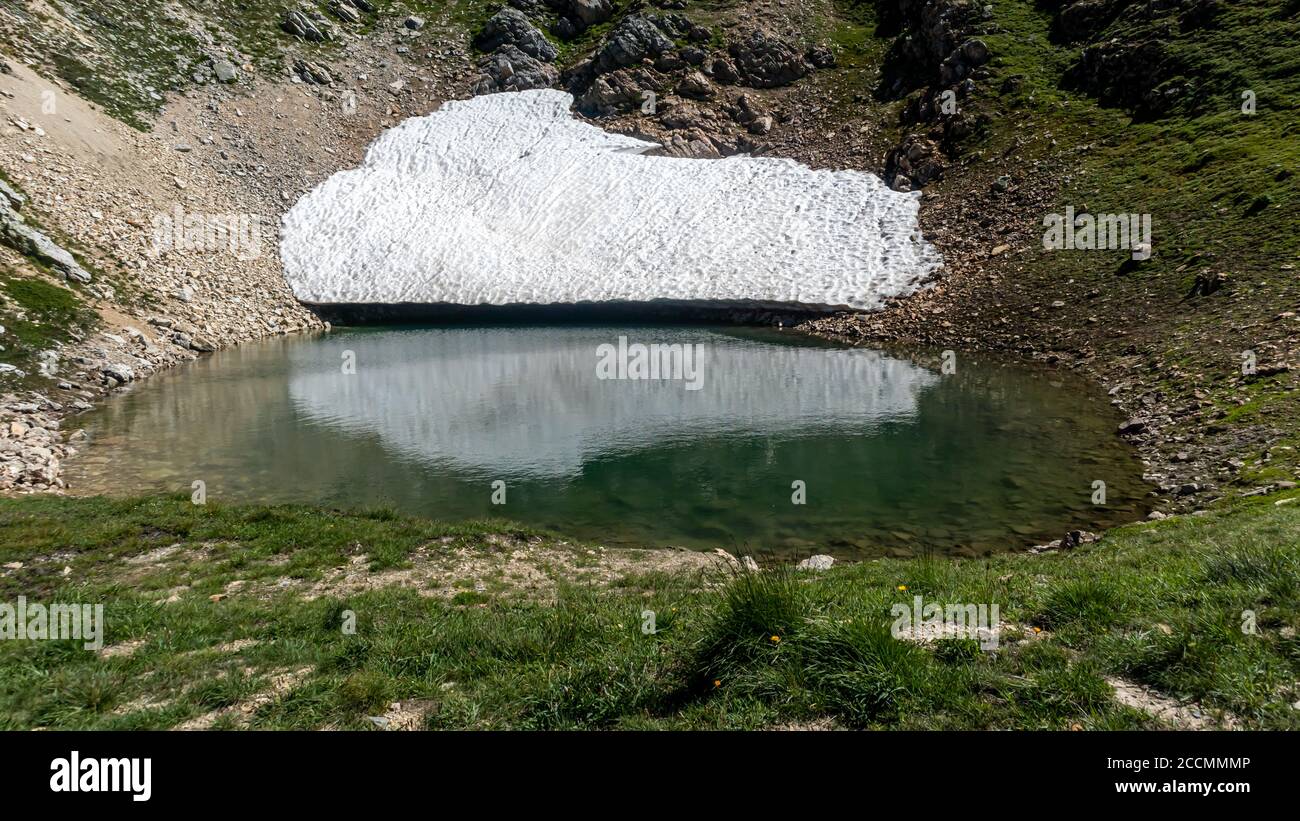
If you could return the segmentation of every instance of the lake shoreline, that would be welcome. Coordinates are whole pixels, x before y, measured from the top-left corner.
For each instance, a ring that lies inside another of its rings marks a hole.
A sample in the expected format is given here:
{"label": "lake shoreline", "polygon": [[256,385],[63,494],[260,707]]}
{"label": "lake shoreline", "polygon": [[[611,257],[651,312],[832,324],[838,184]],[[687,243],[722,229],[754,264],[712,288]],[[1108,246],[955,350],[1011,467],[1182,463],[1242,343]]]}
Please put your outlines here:
{"label": "lake shoreline", "polygon": [[[889,351],[850,346],[768,326],[629,325],[373,326],[334,329],[329,335],[264,343],[221,354],[114,401],[84,423],[92,439],[67,473],[77,495],[180,492],[199,479],[208,498],[240,503],[308,503],[353,509],[386,504],[406,514],[456,520],[496,514],[611,545],[674,546],[779,555],[825,553],[844,559],[921,554],[978,555],[1043,546],[1073,531],[1096,531],[1139,518],[1148,510],[1136,460],[1109,432],[1114,423],[1103,397],[1072,375],[963,351],[956,361],[939,352],[902,347]],[[602,349],[616,359],[620,346],[699,350],[690,373],[602,373]],[[793,498],[790,481],[803,480],[809,496]]]}

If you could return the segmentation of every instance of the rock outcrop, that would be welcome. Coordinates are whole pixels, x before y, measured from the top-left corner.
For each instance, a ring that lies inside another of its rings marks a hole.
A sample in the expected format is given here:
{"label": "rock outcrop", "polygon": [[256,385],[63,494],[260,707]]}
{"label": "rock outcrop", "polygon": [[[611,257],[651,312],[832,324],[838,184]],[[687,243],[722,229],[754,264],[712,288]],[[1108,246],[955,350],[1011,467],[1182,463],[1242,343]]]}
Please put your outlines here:
{"label": "rock outcrop", "polygon": [[917,190],[942,177],[946,154],[958,152],[961,142],[979,128],[979,123],[961,111],[961,102],[976,91],[976,77],[993,56],[986,42],[979,35],[991,16],[990,6],[981,7],[963,0],[886,0],[879,5],[881,13],[880,32],[896,35],[886,59],[878,94],[885,97],[910,95],[901,115],[904,126],[926,127],[926,133],[912,133],[886,155],[885,180],[897,191]]}
{"label": "rock outcrop", "polygon": [[739,82],[754,88],[773,88],[788,85],[805,76],[811,68],[801,52],[780,38],[761,29],[755,29],[727,49],[733,59]]}
{"label": "rock outcrop", "polygon": [[475,47],[485,51],[494,51],[506,46],[510,46],[535,59],[546,62],[554,61],[558,55],[558,51],[521,11],[506,6],[490,18],[474,40]]}
{"label": "rock outcrop", "polygon": [[1065,74],[1063,85],[1095,96],[1102,104],[1125,108],[1140,118],[1165,116],[1180,106],[1198,107],[1214,95],[1214,89],[1188,79],[1201,73],[1185,62],[1171,46],[1179,37],[1214,24],[1225,8],[1223,0],[1168,0],[1156,3],[1138,3],[1131,0],[1066,0],[1057,10],[1052,29],[1053,38],[1064,43],[1084,44],[1077,61]]}
{"label": "rock outcrop", "polygon": [[599,74],[638,64],[644,59],[658,56],[672,49],[675,44],[647,18],[634,15],[622,20],[609,35],[595,58],[595,64]]}
{"label": "rock outcrop", "polygon": [[479,63],[482,74],[471,91],[476,95],[504,91],[522,91],[555,86],[559,79],[559,73],[553,66],[525,53],[513,45],[503,45]]}
{"label": "rock outcrop", "polygon": [[0,183],[0,242],[41,263],[49,266],[68,279],[83,283],[89,283],[93,277],[77,261],[72,254],[49,238],[46,234],[30,225],[17,210],[25,202],[25,198],[6,184]]}

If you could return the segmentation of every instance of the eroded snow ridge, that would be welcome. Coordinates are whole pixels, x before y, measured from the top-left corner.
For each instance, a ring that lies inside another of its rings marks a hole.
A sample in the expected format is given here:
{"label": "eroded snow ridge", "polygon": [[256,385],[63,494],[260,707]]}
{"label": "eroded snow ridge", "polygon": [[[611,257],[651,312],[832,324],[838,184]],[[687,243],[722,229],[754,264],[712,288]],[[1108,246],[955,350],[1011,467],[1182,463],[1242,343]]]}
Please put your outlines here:
{"label": "eroded snow ridge", "polygon": [[360,168],[337,173],[301,199],[284,217],[281,250],[287,278],[299,300],[311,303],[375,303],[532,304],[664,299],[876,308],[887,298],[916,291],[939,264],[938,253],[919,235],[917,195],[893,192],[874,176],[854,171],[814,171],[791,160],[744,157],[696,160],[643,155],[657,145],[603,131],[571,117],[569,94],[551,90],[488,95],[449,103],[428,116],[409,119],[376,139]]}

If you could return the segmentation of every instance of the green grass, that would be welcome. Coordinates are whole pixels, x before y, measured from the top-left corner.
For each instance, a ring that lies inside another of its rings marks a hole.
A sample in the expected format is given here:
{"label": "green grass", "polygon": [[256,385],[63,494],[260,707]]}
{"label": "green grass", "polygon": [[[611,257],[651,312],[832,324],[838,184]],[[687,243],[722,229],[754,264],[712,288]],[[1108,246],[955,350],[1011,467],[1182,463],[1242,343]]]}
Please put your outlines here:
{"label": "green grass", "polygon": [[[392,586],[306,600],[291,591],[252,592],[252,582],[283,577],[313,578],[361,553],[371,557],[374,570],[404,566],[418,548],[493,552],[492,532],[517,532],[503,523],[442,524],[388,515],[356,515],[294,507],[194,506],[178,498],[126,500],[35,498],[0,500],[0,564],[24,562],[0,578],[0,600],[104,602],[108,645],[140,642],[133,654],[102,658],[73,641],[0,642],[0,727],[163,728],[221,708],[250,704],[247,727],[370,729],[392,701],[417,705],[425,726],[436,728],[751,728],[818,723],[877,729],[1155,728],[1155,719],[1114,702],[1104,678],[1114,674],[1231,714],[1248,727],[1299,729],[1296,683],[1300,675],[1300,506],[1257,497],[1213,512],[1113,530],[1103,541],[1061,554],[1000,556],[981,560],[881,560],[809,574],[783,569],[710,575],[631,572],[608,585],[563,584],[544,601],[505,589],[490,595],[464,590],[447,600]],[[930,602],[997,603],[1007,627],[995,652],[958,637],[921,645],[891,636],[891,605],[910,605],[915,594]],[[177,544],[176,561],[149,566],[127,559]],[[189,586],[172,604],[154,603],[179,581]],[[212,601],[236,577],[250,583],[246,590]],[[301,669],[303,676],[278,692],[276,678]],[[655,611],[655,633],[642,632],[645,610]],[[240,726],[238,706],[216,726]],[[1245,611],[1254,612],[1255,633],[1242,631]],[[259,642],[234,650],[219,647],[242,638]],[[341,629],[348,612],[355,616],[355,632]]]}
{"label": "green grass", "polygon": [[9,390],[20,384],[35,385],[42,381],[37,375],[39,353],[71,340],[73,332],[83,332],[96,324],[99,319],[93,310],[86,306],[76,292],[38,277],[16,275],[11,269],[0,267],[0,324],[5,330],[0,336],[0,361],[22,369],[27,375],[20,380],[10,376],[5,382]]}
{"label": "green grass", "polygon": [[432,26],[447,25],[467,35],[487,18],[489,9],[500,4],[477,0],[374,0],[379,15],[364,14],[360,25],[343,24],[326,10],[326,2],[229,2],[225,0],[99,0],[92,4],[58,0],[50,0],[48,10],[24,5],[5,10],[17,24],[0,27],[0,41],[11,54],[37,59],[37,70],[66,81],[81,96],[101,106],[110,115],[140,130],[149,131],[168,94],[183,93],[198,87],[192,73],[212,59],[229,59],[239,64],[242,58],[267,76],[279,76],[286,55],[313,55],[326,60],[341,53],[341,43],[304,43],[281,30],[284,11],[291,8],[314,8],[352,35],[368,35],[378,28],[395,29],[407,14],[422,14]]}

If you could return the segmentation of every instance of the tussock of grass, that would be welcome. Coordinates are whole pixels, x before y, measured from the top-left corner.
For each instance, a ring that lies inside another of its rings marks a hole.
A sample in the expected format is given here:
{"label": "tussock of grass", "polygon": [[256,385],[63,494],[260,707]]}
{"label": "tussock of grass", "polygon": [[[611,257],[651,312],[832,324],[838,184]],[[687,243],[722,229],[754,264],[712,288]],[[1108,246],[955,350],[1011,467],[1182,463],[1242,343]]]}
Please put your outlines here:
{"label": "tussock of grass", "polygon": [[1124,608],[1122,598],[1114,586],[1105,581],[1090,578],[1068,579],[1053,587],[1048,593],[1041,613],[1037,620],[1044,628],[1057,629],[1072,624],[1095,628],[1107,626],[1121,620]]}
{"label": "tussock of grass", "polygon": [[380,711],[389,703],[396,689],[394,680],[382,672],[369,670],[360,670],[347,676],[337,689],[337,704],[342,710],[353,713],[368,713]]}
{"label": "tussock of grass", "polygon": [[1300,588],[1300,563],[1296,554],[1277,544],[1251,544],[1236,546],[1222,552],[1204,554],[1201,564],[1207,583],[1218,584],[1235,582],[1270,592],[1281,598],[1296,596]]}
{"label": "tussock of grass", "polygon": [[807,637],[800,648],[806,661],[805,668],[810,689],[816,694],[814,704],[824,704],[827,710],[850,726],[868,726],[872,721],[896,719],[909,696],[922,694],[927,684],[935,678],[936,668],[929,655],[917,645],[895,639],[885,624],[870,622],[852,622],[848,624],[831,624]]}
{"label": "tussock of grass", "polygon": [[739,572],[725,589],[701,644],[697,665],[701,680],[707,682],[724,678],[728,679],[739,670],[755,664],[772,661],[782,649],[779,642],[795,640],[804,630],[810,603],[793,573],[786,569],[767,573]]}

